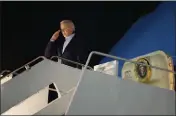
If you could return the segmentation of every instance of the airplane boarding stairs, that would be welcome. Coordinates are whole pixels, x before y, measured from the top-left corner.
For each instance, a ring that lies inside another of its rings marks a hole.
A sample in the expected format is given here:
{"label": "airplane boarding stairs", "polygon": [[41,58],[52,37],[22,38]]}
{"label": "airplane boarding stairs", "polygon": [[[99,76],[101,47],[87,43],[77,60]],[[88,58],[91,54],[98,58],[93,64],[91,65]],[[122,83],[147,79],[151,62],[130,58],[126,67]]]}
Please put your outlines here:
{"label": "airplane boarding stairs", "polygon": [[[38,57],[43,60],[39,62],[31,67],[27,66],[30,64],[25,65],[26,70],[17,75],[12,79],[1,84],[1,115],[175,115],[175,92],[171,90],[164,89],[135,82],[130,80],[126,80],[118,79],[117,76],[108,75],[103,73],[97,72],[90,69],[86,69],[92,55],[96,54],[109,57],[118,60],[124,60],[130,62],[130,61],[125,59],[97,52],[92,52],[89,57],[85,66],[82,70],[70,67],[47,59],[43,57]],[[53,83],[56,88],[52,90],[54,90],[58,93],[58,98],[48,104],[48,99],[49,85]],[[172,70],[167,72],[173,72]],[[11,72],[13,73],[17,71]]]}

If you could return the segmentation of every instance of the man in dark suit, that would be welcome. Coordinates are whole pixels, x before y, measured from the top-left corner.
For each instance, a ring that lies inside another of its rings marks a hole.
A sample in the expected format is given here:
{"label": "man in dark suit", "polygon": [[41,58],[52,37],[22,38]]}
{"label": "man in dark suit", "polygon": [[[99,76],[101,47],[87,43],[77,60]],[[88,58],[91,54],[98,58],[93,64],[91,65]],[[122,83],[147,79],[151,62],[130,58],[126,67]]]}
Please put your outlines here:
{"label": "man in dark suit", "polygon": [[[86,59],[88,55],[86,55],[86,50],[85,45],[87,45],[82,42],[86,40],[84,40],[79,37],[75,33],[75,27],[74,23],[70,20],[64,20],[60,22],[60,30],[56,31],[52,36],[49,43],[48,44],[45,51],[45,57],[50,58],[52,56],[57,56],[70,60],[84,64],[85,64]],[[81,67],[70,62],[63,60],[61,60],[61,64],[62,63],[69,66],[74,67],[80,68]],[[63,37],[65,38],[63,41],[60,37],[60,31],[63,35]]]}
{"label": "man in dark suit", "polygon": [[[70,20],[64,20],[60,22],[60,30],[56,31],[52,36],[46,48],[45,53],[45,57],[49,58],[48,59],[53,56],[57,56],[70,60],[84,64],[85,64],[88,54],[87,48],[86,47],[85,40],[82,39],[84,38],[77,37],[79,36],[75,34],[75,27],[74,23]],[[58,96],[55,92],[49,91],[48,103],[49,103],[57,98]],[[81,68],[81,66],[74,64],[65,60],[61,60],[61,63],[72,67]],[[52,83],[50,86],[49,84],[49,88],[55,89],[55,87]],[[64,39],[62,40],[60,33],[63,35]]]}

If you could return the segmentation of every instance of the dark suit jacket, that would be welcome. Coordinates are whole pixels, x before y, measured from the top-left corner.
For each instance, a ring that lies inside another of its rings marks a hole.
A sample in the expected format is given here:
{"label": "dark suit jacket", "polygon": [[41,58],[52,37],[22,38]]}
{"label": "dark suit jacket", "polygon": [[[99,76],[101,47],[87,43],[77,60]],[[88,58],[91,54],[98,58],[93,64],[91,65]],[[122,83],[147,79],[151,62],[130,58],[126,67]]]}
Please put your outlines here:
{"label": "dark suit jacket", "polygon": [[[53,42],[50,41],[47,46],[45,52],[45,57],[49,58],[48,59],[53,56],[57,56],[67,59],[77,62],[84,64],[85,64],[86,60],[88,55],[86,50],[87,50],[86,44],[82,38],[79,38],[76,34],[72,39],[67,46],[64,51],[64,53],[62,53],[62,51],[63,45],[65,40],[60,39],[60,38]],[[62,63],[69,66],[80,68],[80,66],[74,64],[64,60],[61,60]]]}

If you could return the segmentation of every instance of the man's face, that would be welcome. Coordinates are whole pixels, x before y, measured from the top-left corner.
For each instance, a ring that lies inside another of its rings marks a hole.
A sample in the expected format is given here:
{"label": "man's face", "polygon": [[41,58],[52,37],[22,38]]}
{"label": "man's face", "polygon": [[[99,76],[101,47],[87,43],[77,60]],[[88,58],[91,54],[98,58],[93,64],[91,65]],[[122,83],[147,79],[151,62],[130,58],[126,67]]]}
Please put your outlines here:
{"label": "man's face", "polygon": [[66,37],[70,36],[73,32],[73,31],[72,27],[63,23],[60,24],[61,31],[64,37]]}

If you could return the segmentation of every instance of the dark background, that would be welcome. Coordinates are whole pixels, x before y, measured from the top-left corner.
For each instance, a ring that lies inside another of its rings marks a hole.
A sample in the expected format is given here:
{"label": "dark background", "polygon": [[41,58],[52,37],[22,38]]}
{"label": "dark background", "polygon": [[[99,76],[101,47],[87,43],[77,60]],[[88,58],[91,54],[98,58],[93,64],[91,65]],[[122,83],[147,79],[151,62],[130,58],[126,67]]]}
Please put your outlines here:
{"label": "dark background", "polygon": [[[61,20],[66,19],[72,19],[76,26],[76,31],[79,35],[83,36],[91,50],[102,51],[100,52],[108,53],[115,43],[117,43],[134,22],[142,16],[154,10],[160,2],[116,2],[67,2],[63,2],[59,1],[55,2],[22,2],[2,2],[1,15],[2,18],[1,23],[2,27],[1,54],[1,58],[2,70],[6,69],[13,70],[19,67],[35,58],[39,56],[44,55],[44,51],[47,43],[54,32],[59,29],[59,24]],[[98,63],[101,57],[94,57],[91,63],[93,65]]]}

